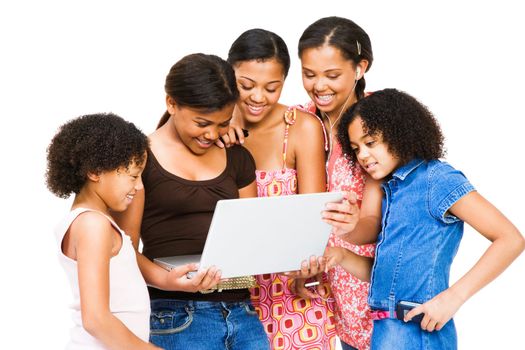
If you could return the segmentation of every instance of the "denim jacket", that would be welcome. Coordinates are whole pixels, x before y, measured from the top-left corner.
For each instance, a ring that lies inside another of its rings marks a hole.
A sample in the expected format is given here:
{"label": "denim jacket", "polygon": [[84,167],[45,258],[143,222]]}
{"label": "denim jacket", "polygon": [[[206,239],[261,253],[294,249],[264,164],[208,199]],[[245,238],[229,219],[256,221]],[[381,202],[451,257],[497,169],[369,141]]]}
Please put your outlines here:
{"label": "denim jacket", "polygon": [[388,310],[392,315],[397,301],[402,300],[422,303],[429,300],[442,291],[448,288],[450,267],[463,234],[463,222],[449,213],[450,207],[474,188],[462,173],[446,163],[438,160],[426,161],[415,159],[395,170],[391,177],[382,184],[385,195],[382,202],[382,229],[378,237],[375,260],[371,277],[371,283],[368,301],[372,309]]}

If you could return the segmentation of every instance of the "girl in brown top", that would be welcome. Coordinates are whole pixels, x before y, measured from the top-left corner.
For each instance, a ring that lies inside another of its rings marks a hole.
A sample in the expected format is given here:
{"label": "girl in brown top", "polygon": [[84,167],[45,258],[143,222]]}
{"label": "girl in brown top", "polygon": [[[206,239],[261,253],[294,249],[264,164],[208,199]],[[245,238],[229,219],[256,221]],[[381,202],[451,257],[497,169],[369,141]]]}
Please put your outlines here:
{"label": "girl in brown top", "polygon": [[204,294],[199,292],[216,286],[220,279],[220,272],[214,267],[197,272],[190,280],[185,274],[197,268],[191,264],[167,272],[152,262],[153,258],[177,255],[198,254],[202,252],[215,206],[218,200],[256,196],[255,171],[254,160],[248,151],[239,145],[225,149],[214,146],[219,137],[227,132],[234,107],[239,95],[233,70],[227,62],[214,55],[194,54],[183,58],[172,67],[165,81],[167,111],[160,120],[157,130],[149,136],[150,148],[143,176],[144,190],[138,192],[132,205],[120,218],[119,223],[131,236],[137,250],[141,238],[143,245],[142,253],[138,256],[140,268],[149,286],[152,313],[150,326],[152,343],[167,349],[268,349],[268,342],[261,324],[250,302],[248,289],[223,290]]}

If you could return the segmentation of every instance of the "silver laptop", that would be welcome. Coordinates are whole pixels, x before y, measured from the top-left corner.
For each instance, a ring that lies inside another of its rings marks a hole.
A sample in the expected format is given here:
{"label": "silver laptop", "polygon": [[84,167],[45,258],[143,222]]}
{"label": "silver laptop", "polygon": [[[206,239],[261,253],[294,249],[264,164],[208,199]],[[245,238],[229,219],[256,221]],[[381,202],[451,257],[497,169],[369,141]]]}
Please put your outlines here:
{"label": "silver laptop", "polygon": [[201,268],[207,268],[214,265],[222,271],[222,278],[226,278],[298,270],[302,261],[313,255],[322,256],[332,227],[321,220],[321,214],[327,202],[340,202],[343,198],[342,192],[317,193],[270,197],[218,200],[203,251],[201,255],[190,255],[156,258],[155,262],[167,269],[193,262],[199,263]]}

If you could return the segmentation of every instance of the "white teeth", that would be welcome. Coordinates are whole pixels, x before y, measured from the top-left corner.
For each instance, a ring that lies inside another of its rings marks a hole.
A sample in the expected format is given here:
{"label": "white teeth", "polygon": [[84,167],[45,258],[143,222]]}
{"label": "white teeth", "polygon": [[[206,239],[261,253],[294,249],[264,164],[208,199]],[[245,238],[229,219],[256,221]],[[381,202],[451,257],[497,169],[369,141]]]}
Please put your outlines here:
{"label": "white teeth", "polygon": [[135,197],[132,195],[127,195],[126,197],[129,199],[133,199]]}
{"label": "white teeth", "polygon": [[328,101],[332,99],[334,95],[335,94],[332,94],[328,95],[317,95],[318,99],[324,101]]}
{"label": "white teeth", "polygon": [[199,139],[197,140],[202,144],[203,144],[207,145],[212,143],[212,141],[205,140]]}
{"label": "white teeth", "polygon": [[257,112],[263,109],[264,106],[258,106],[248,105],[249,109],[250,109]]}

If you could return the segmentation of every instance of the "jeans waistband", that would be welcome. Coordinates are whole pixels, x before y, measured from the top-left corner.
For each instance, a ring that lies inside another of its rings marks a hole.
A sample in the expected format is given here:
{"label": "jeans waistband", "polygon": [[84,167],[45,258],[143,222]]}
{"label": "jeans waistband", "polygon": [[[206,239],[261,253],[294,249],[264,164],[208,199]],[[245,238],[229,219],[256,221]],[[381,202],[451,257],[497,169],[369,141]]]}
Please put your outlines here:
{"label": "jeans waistband", "polygon": [[236,301],[232,302],[224,301],[200,301],[188,300],[166,299],[152,299],[151,304],[152,308],[177,308],[186,307],[190,309],[229,309],[237,307],[243,307],[252,303],[249,299],[242,301]]}

